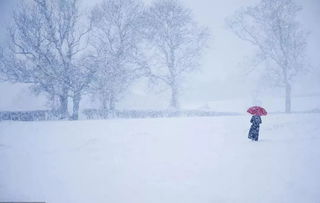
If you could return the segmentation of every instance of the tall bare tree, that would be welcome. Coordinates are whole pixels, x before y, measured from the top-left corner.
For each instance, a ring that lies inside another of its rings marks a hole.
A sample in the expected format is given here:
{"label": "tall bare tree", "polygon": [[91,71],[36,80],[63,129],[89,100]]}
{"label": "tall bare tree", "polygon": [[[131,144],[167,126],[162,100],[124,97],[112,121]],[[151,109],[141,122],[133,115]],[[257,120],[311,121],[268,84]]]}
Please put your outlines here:
{"label": "tall bare tree", "polygon": [[[86,86],[88,80],[80,80],[85,82],[80,85],[79,80],[75,80],[75,76],[84,73],[83,68],[78,66],[81,54],[85,47],[86,34],[90,31],[90,26],[84,26],[80,23],[82,19],[79,10],[79,4],[78,0],[59,0],[55,1],[45,0],[26,0],[19,2],[19,6],[13,15],[14,23],[9,27],[10,38],[8,51],[5,52],[3,60],[4,65],[1,70],[8,80],[19,82],[30,83],[37,92],[45,92],[53,102],[58,97],[59,107],[56,109],[62,118],[68,117],[68,97],[72,95],[75,107],[79,106],[80,92],[79,86]],[[75,112],[73,118],[77,119],[78,112]],[[78,107],[73,110],[78,111]]]}
{"label": "tall bare tree", "polygon": [[174,109],[179,109],[179,95],[181,88],[181,82],[187,73],[199,67],[199,59],[207,41],[209,35],[207,29],[201,27],[196,24],[191,14],[191,10],[184,7],[181,2],[174,0],[155,0],[146,13],[146,19],[145,23],[146,29],[146,37],[150,46],[149,52],[152,52],[153,63],[149,63],[149,67],[148,76],[152,81],[161,82],[169,87],[171,91],[170,107]]}
{"label": "tall bare tree", "polygon": [[304,68],[304,61],[306,42],[306,33],[301,28],[296,19],[297,15],[301,8],[295,4],[293,0],[261,0],[257,5],[239,10],[233,17],[228,19],[227,22],[232,31],[241,39],[249,42],[258,48],[258,56],[262,58],[273,62],[273,66],[267,66],[270,79],[279,84],[285,88],[285,112],[291,112],[291,91],[293,80],[297,75],[303,72]]}
{"label": "tall bare tree", "polygon": [[138,76],[139,69],[141,69],[141,65],[139,63],[141,53],[139,49],[139,45],[141,42],[141,19],[143,11],[143,4],[138,0],[105,0],[95,7],[92,12],[93,35],[91,43],[94,48],[98,70],[95,78],[95,82],[92,85],[93,90],[100,99],[103,110],[115,110],[117,102],[133,80]]}

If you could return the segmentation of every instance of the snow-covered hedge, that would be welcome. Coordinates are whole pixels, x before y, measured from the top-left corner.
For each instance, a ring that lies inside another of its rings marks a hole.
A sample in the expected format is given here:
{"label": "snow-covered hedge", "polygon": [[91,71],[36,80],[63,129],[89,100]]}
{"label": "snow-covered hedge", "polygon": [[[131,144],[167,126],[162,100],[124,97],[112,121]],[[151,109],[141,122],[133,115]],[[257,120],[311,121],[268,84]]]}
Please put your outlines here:
{"label": "snow-covered hedge", "polygon": [[231,115],[239,115],[236,113],[227,113],[210,111],[194,110],[178,110],[180,111],[172,110],[119,110],[113,111],[94,109],[86,109],[82,112],[86,117],[86,119],[99,119],[120,118],[149,118],[170,117],[180,117],[178,116],[184,117],[201,116],[199,117],[208,116]]}
{"label": "snow-covered hedge", "polygon": [[[150,118],[173,117],[196,117],[194,116],[200,117],[209,116],[232,115],[239,115],[236,113],[229,113],[209,111],[197,110],[182,110],[178,111],[174,110],[119,110],[113,111],[94,109],[85,109],[83,112],[84,116],[82,119],[101,119],[124,118]],[[0,120],[25,121],[31,121],[52,120],[59,120],[58,114],[53,111],[47,110],[37,110],[35,111],[6,111],[0,112]]]}
{"label": "snow-covered hedge", "polygon": [[57,115],[55,112],[47,110],[38,110],[34,111],[6,111],[0,112],[0,120],[4,120],[23,121],[30,121],[49,120],[57,120]]}

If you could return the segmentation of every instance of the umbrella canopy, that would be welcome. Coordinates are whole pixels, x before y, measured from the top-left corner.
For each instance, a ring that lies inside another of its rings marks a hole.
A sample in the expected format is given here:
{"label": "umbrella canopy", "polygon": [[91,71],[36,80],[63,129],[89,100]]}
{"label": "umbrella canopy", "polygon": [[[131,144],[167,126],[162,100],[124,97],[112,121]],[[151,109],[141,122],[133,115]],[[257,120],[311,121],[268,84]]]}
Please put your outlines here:
{"label": "umbrella canopy", "polygon": [[267,111],[262,107],[258,106],[254,106],[250,107],[247,111],[249,113],[253,115],[263,116],[267,115]]}

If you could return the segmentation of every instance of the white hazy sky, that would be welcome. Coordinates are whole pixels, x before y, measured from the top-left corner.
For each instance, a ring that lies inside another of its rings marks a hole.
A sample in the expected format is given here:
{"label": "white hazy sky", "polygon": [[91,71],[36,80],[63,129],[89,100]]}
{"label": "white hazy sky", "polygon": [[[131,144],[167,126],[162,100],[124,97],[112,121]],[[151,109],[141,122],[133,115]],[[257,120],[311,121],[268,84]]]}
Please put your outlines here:
{"label": "white hazy sky", "polygon": [[[186,3],[192,8],[196,17],[200,23],[210,27],[214,38],[211,44],[211,48],[208,52],[208,55],[205,59],[203,66],[203,74],[195,79],[200,81],[197,85],[200,89],[208,86],[213,88],[208,95],[215,99],[221,96],[231,97],[236,96],[242,97],[248,94],[251,90],[255,89],[255,81],[250,81],[251,77],[246,77],[244,73],[248,68],[246,64],[252,55],[254,49],[246,42],[244,42],[235,37],[235,35],[225,28],[225,18],[233,14],[238,7],[243,7],[247,5],[252,5],[257,0],[223,0],[225,1],[199,0],[197,1],[189,0]],[[299,19],[303,27],[311,32],[308,40],[309,44],[308,51],[308,56],[310,59],[310,64],[319,68],[320,62],[319,58],[320,38],[320,0],[301,0],[296,2],[303,6],[304,10],[300,14]],[[314,81],[319,79],[319,74],[317,78],[311,78],[312,82],[301,82],[302,88],[295,88],[293,92],[297,94],[301,94],[301,90],[309,89],[311,93],[317,91],[314,87]],[[226,90],[222,94],[221,90]]]}
{"label": "white hazy sky", "polygon": [[[198,23],[209,28],[212,34],[212,38],[209,43],[209,48],[206,54],[203,58],[201,71],[191,74],[185,83],[184,95],[185,99],[192,100],[211,100],[245,96],[253,90],[256,82],[252,81],[250,77],[246,77],[246,71],[253,67],[247,67],[254,52],[254,48],[249,44],[238,39],[231,31],[227,29],[225,22],[225,18],[232,15],[238,9],[258,2],[258,0],[182,0],[181,2],[185,4],[188,8],[192,9],[194,17]],[[304,29],[310,32],[308,39],[308,48],[307,53],[308,57],[308,61],[313,68],[320,69],[320,59],[319,55],[320,47],[320,0],[296,0],[297,4],[301,5],[304,9],[299,13],[298,19]],[[320,87],[319,79],[320,73],[317,78],[309,75],[302,77],[297,88],[295,88],[293,92],[300,95],[304,90],[307,93],[320,93],[316,87]],[[93,5],[101,0],[90,1],[89,6]],[[152,0],[144,0],[148,3]]]}
{"label": "white hazy sky", "polygon": [[[255,79],[252,79],[253,76],[247,76],[246,71],[253,67],[248,67],[249,62],[254,52],[254,48],[249,44],[240,40],[230,31],[226,27],[225,22],[225,18],[231,15],[239,8],[254,4],[258,0],[181,0],[186,6],[192,9],[194,17],[198,23],[209,28],[211,32],[212,37],[209,43],[209,48],[202,60],[202,66],[200,71],[190,74],[185,82],[182,98],[182,103],[203,103],[214,100],[240,98],[247,98],[251,97],[252,93],[258,86]],[[319,55],[320,47],[320,0],[295,0],[303,8],[298,17],[302,27],[309,32],[307,53],[308,61],[314,71],[298,79],[299,82],[293,87],[293,95],[310,94],[320,94],[320,69],[320,59]],[[148,97],[151,93],[143,88],[141,88],[142,84],[133,86],[131,96],[126,99],[133,101],[137,94],[139,98]],[[260,94],[270,94],[270,96],[274,96],[283,91],[279,88],[264,88]],[[102,0],[83,0],[85,7],[88,8]],[[9,0],[0,0],[0,11],[4,9],[2,2]],[[162,100],[157,100],[166,103],[167,97]],[[149,3],[152,0],[144,0]],[[0,87],[1,92],[5,89]],[[165,93],[161,96],[165,97]]]}

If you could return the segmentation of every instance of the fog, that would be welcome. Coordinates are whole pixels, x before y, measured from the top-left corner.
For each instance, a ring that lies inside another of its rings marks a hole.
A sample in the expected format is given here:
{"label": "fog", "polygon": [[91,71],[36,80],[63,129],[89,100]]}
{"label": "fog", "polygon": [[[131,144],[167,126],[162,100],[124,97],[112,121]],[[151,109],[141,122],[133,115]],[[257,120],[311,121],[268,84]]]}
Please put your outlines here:
{"label": "fog", "polygon": [[183,203],[226,202],[249,203],[320,202],[320,147],[320,0],[97,0],[0,0],[0,202],[18,202],[83,203],[91,202],[154,203]]}
{"label": "fog", "polygon": [[[240,40],[226,25],[226,18],[233,15],[237,9],[253,4],[258,1],[252,0],[228,0],[224,1],[200,0],[186,0],[181,3],[192,10],[195,20],[201,25],[209,28],[211,35],[207,49],[201,60],[201,70],[189,73],[184,81],[180,100],[182,107],[204,105],[208,102],[220,100],[225,100],[244,99],[249,102],[252,102],[253,98],[260,95],[264,95],[264,97],[275,98],[284,97],[283,88],[269,85],[268,81],[261,80],[260,73],[265,67],[264,63],[257,65],[253,64],[254,56],[256,48],[251,45],[247,42]],[[318,19],[320,19],[320,2],[316,0],[295,1],[304,8],[299,14],[298,18],[303,29],[309,32],[307,40],[307,64],[309,71],[303,75],[296,78],[292,92],[293,97],[309,96],[320,95],[319,87],[320,67],[319,51],[320,43],[320,24]],[[165,108],[168,104],[168,92],[160,88],[156,91],[148,86],[147,81],[142,79],[130,87],[129,92],[118,105],[123,108],[137,108],[143,106],[150,108]],[[43,104],[45,100],[30,94],[25,93],[27,88],[6,83],[1,83],[0,88],[2,95],[8,95],[2,98],[0,109],[5,110],[6,108],[15,109],[13,103],[19,103],[17,109],[21,109],[24,103],[29,110],[27,106],[36,103]],[[7,15],[12,1],[1,0],[2,19]],[[81,107],[94,106],[90,96],[82,101]],[[87,11],[100,0],[82,2]],[[23,96],[14,94],[19,94],[23,91]]]}

